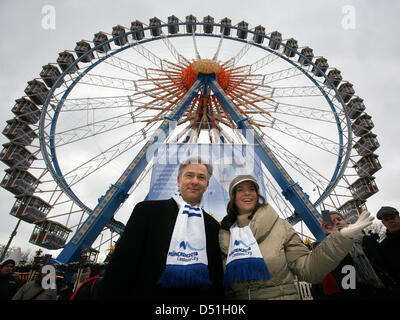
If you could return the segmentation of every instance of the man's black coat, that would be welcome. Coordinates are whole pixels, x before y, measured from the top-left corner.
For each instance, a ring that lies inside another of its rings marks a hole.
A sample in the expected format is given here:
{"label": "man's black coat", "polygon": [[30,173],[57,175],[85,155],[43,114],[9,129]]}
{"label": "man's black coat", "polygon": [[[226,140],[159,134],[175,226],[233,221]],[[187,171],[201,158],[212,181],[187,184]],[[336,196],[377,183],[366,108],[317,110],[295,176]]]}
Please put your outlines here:
{"label": "man's black coat", "polygon": [[396,283],[397,288],[400,288],[400,233],[393,233],[388,230],[386,232],[386,237],[380,244],[383,251],[384,257],[390,274],[394,279]]}
{"label": "man's black coat", "polygon": [[223,295],[222,283],[223,277],[223,269],[218,239],[219,225],[217,221],[205,212],[204,216],[206,239],[206,246],[210,279],[213,285],[207,289],[201,288],[173,288],[165,289],[156,284],[165,268],[170,243],[178,212],[178,206],[172,198],[168,200],[150,201],[144,201],[137,204],[116,247],[102,280],[98,298],[103,299],[149,299],[153,300],[166,299],[182,300],[213,299],[221,299]]}

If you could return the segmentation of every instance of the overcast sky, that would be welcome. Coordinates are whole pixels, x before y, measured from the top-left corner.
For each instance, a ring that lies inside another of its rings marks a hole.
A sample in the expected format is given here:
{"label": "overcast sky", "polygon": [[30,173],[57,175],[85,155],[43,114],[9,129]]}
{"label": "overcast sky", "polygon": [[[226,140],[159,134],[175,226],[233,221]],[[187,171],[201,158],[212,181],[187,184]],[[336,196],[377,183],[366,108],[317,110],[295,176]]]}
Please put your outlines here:
{"label": "overcast sky", "polygon": [[[253,27],[262,24],[268,32],[279,30],[286,39],[290,37],[296,38],[301,46],[310,46],[316,55],[327,57],[330,65],[340,69],[344,78],[352,83],[357,95],[362,97],[375,125],[373,132],[377,135],[381,146],[376,152],[383,167],[375,176],[380,192],[368,199],[368,208],[374,215],[383,204],[400,208],[399,192],[400,184],[398,123],[400,114],[398,94],[400,90],[398,53],[400,32],[398,17],[400,2],[394,0],[381,2],[371,0],[365,1],[302,1],[206,0],[191,2],[180,0],[159,0],[153,1],[119,0],[110,1],[96,0],[87,1],[77,0],[58,1],[52,0],[41,1],[1,0],[0,5],[0,30],[2,37],[0,55],[0,100],[2,105],[1,120],[1,130],[7,125],[5,121],[14,117],[11,111],[15,99],[22,97],[28,81],[38,77],[43,65],[56,60],[60,51],[75,48],[76,42],[82,39],[92,39],[94,34],[103,30],[111,33],[112,27],[118,24],[129,27],[133,20],[147,21],[155,16],[164,21],[172,14],[183,20],[191,13],[200,20],[209,14],[219,21],[225,17],[231,18],[233,24],[245,20]],[[0,231],[0,244],[6,243],[17,221],[9,212],[14,202],[14,195],[0,187],[1,214]],[[24,248],[28,247],[28,241],[33,226],[22,222],[13,244]],[[45,28],[46,4],[55,9],[55,28]],[[7,143],[7,138],[0,134],[0,144]],[[6,169],[6,165],[0,162],[0,171]],[[39,247],[32,246],[34,251]]]}

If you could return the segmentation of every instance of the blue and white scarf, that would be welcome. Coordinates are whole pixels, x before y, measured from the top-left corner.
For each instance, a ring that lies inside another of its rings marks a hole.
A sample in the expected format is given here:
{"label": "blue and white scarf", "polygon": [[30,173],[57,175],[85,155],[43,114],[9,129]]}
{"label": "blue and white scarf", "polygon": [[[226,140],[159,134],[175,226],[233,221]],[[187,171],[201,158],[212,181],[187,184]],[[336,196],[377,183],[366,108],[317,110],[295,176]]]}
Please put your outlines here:
{"label": "blue and white scarf", "polygon": [[195,286],[200,286],[202,287],[212,285],[209,279],[207,254],[206,247],[206,238],[203,211],[200,206],[191,206],[184,201],[180,194],[177,194],[172,197],[176,202],[179,208],[178,214],[171,239],[166,263],[166,267],[161,277],[158,282],[164,288],[174,287]]}
{"label": "blue and white scarf", "polygon": [[270,274],[259,248],[256,240],[249,226],[241,228],[235,223],[230,229],[230,240],[228,254],[226,264],[226,269],[223,286],[227,286],[234,282],[238,282],[252,280],[262,280],[266,281],[270,278]]}

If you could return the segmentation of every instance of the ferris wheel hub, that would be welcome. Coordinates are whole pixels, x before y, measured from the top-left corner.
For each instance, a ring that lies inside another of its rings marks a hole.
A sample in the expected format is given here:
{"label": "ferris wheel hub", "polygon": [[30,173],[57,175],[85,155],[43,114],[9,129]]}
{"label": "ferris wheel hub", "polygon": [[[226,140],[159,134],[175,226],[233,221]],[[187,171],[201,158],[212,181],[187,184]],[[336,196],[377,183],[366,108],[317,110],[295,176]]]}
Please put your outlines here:
{"label": "ferris wheel hub", "polygon": [[195,73],[211,74],[213,73],[217,74],[220,70],[220,65],[215,61],[207,59],[201,59],[194,61],[192,65],[192,68]]}
{"label": "ferris wheel hub", "polygon": [[199,73],[206,74],[216,74],[217,80],[219,84],[224,90],[227,88],[229,80],[229,73],[215,61],[207,59],[200,59],[195,61],[186,68],[183,73],[182,80],[184,85],[188,90],[192,86],[197,77]]}

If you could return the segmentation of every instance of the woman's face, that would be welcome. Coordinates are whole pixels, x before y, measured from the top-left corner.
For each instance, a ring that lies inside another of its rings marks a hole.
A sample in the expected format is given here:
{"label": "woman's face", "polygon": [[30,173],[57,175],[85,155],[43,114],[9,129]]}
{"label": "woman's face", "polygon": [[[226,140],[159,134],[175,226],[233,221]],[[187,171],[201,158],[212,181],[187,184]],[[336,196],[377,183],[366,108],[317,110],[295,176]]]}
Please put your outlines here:
{"label": "woman's face", "polygon": [[252,212],[256,205],[258,200],[258,196],[257,193],[256,188],[253,182],[247,181],[245,181],[239,184],[238,184],[236,188],[235,201],[236,207],[237,205],[239,215],[244,214],[248,214]]}

